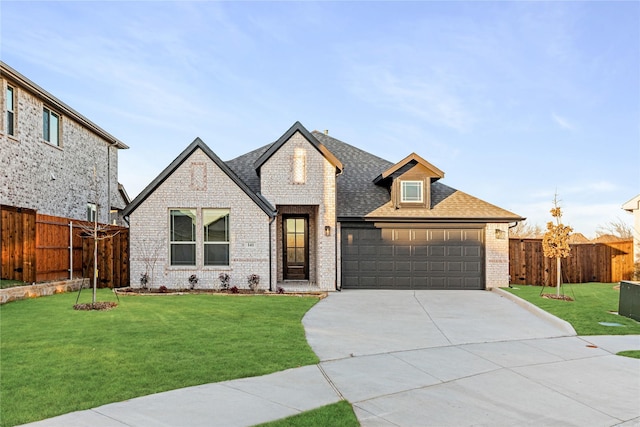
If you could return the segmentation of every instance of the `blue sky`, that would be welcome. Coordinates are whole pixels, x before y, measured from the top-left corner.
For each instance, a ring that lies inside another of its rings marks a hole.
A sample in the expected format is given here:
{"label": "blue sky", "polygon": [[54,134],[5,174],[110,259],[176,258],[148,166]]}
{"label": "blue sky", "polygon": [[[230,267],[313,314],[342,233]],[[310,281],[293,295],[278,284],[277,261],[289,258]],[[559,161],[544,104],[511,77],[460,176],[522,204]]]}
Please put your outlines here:
{"label": "blue sky", "polygon": [[556,190],[564,210],[564,222],[590,237],[598,226],[620,219],[630,223],[632,218],[620,206],[640,192],[640,2],[95,2],[1,1],[1,59],[130,146],[119,154],[119,178],[133,198],[196,137],[200,137],[225,161],[278,139],[297,119],[310,130],[328,130],[332,136],[394,162],[414,151],[445,172],[443,183],[529,218],[528,223],[545,226]]}

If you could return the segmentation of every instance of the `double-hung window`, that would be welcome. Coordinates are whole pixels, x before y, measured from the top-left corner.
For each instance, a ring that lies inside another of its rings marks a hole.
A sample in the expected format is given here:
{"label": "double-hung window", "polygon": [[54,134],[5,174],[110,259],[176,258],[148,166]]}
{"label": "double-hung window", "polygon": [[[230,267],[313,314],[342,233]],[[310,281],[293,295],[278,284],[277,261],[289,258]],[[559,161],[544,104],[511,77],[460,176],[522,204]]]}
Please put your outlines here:
{"label": "double-hung window", "polygon": [[7,134],[12,136],[15,135],[15,110],[14,112],[15,104],[15,99],[14,90],[11,86],[7,86],[6,95],[6,124]]}
{"label": "double-hung window", "polygon": [[43,109],[43,139],[48,142],[55,146],[59,146],[59,128],[60,118],[58,114],[45,107]]}
{"label": "double-hung window", "polygon": [[87,205],[87,221],[92,222],[96,221],[97,211],[97,205],[94,203],[88,202]]}
{"label": "double-hung window", "polygon": [[196,265],[196,209],[172,209],[170,212],[170,249],[171,265],[180,266],[191,266]]}
{"label": "double-hung window", "polygon": [[229,266],[229,209],[202,209],[203,224],[204,232],[204,266]]}
{"label": "double-hung window", "polygon": [[423,203],[423,181],[401,181],[401,203]]}

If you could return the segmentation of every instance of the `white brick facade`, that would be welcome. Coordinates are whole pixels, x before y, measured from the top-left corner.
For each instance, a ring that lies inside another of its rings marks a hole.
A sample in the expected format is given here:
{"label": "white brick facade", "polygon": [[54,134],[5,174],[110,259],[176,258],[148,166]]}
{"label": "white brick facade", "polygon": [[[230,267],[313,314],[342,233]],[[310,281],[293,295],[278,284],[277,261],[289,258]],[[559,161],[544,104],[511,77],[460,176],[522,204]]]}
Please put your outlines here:
{"label": "white brick facade", "polygon": [[487,223],[485,230],[485,255],[486,289],[497,287],[505,287],[509,285],[509,254],[508,223]]}
{"label": "white brick facade", "polygon": [[[196,150],[130,214],[131,252],[131,287],[140,287],[139,277],[146,272],[151,276],[151,264],[156,260],[150,285],[155,288],[163,285],[171,289],[189,288],[188,278],[193,274],[198,275],[198,288],[218,289],[220,285],[219,273],[228,273],[231,277],[230,285],[248,289],[247,276],[254,273],[260,276],[260,289],[269,289],[269,216],[200,149]],[[230,208],[229,226],[230,238],[230,263],[228,267],[203,265],[203,237],[202,208]],[[169,256],[169,212],[170,208],[188,208],[196,210],[196,266],[171,266]],[[157,249],[157,257],[152,253]]]}
{"label": "white brick facade", "polygon": [[[322,290],[334,290],[336,286],[336,242],[335,238],[336,228],[336,169],[300,132],[296,133],[262,165],[260,171],[262,195],[274,206],[304,206],[313,207],[318,215],[310,219],[310,226],[314,225],[314,229],[310,230],[310,240],[309,257],[310,269],[309,273],[310,283]],[[304,155],[305,183],[295,183],[294,156],[296,149]],[[272,238],[274,253],[278,264],[273,266],[273,273],[280,279],[282,275],[282,255],[278,249],[278,228]],[[330,236],[325,235],[325,227],[330,227]]]}
{"label": "white brick facade", "polygon": [[[2,118],[0,122],[0,204],[33,209],[40,213],[82,220],[87,220],[87,203],[95,203],[99,206],[98,221],[108,223],[110,207],[122,209],[124,205],[118,191],[118,150],[114,141],[110,142],[88,127],[74,118],[78,113],[68,114],[69,108],[37,92],[32,85],[28,87],[15,80],[5,78],[0,79]],[[43,110],[44,106],[59,115],[59,147],[46,142],[43,137]],[[14,135],[8,135],[7,100],[7,86],[14,90]],[[96,170],[96,179],[94,183],[94,166]]]}

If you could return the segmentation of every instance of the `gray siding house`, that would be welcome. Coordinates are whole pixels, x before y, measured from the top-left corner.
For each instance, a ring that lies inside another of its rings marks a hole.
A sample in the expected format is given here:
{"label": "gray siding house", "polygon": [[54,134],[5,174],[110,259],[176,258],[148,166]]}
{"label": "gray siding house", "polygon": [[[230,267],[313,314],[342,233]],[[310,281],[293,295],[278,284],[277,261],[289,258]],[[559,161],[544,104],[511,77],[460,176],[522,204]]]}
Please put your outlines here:
{"label": "gray siding house", "polygon": [[110,223],[117,219],[117,212],[122,210],[129,201],[123,188],[118,183],[118,150],[129,148],[125,144],[4,63],[0,61],[0,107],[2,114],[0,125],[0,204],[22,208],[34,209],[43,214],[65,217],[80,220],[92,220],[96,214],[99,222]]}
{"label": "gray siding house", "polygon": [[123,214],[129,217],[131,237],[131,286],[139,287],[139,276],[149,274],[154,287],[185,288],[192,273],[199,277],[199,287],[216,288],[220,286],[219,275],[224,272],[231,276],[231,285],[246,288],[248,275],[259,274],[261,289],[302,291],[350,289],[483,289],[508,285],[508,226],[522,217],[443,184],[444,172],[414,153],[394,164],[320,132],[310,132],[297,122],[276,141],[225,163],[200,138],[193,141],[157,178],[126,207]]}

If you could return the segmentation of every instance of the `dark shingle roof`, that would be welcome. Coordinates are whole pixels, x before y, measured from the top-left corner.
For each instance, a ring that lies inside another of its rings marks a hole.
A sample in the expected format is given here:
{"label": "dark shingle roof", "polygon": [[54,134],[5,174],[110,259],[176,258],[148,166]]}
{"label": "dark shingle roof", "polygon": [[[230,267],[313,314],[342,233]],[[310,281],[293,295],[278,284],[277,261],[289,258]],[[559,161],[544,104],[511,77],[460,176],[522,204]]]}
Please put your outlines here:
{"label": "dark shingle roof", "polygon": [[393,163],[320,132],[314,130],[312,134],[333,153],[343,164],[343,171],[337,178],[337,217],[342,218],[354,217],[359,219],[388,202],[390,197],[389,192],[386,188],[378,186],[373,182],[376,177],[393,165]]}
{"label": "dark shingle roof", "polygon": [[[313,137],[327,148],[342,164],[343,170],[337,177],[337,215],[339,220],[358,219],[396,219],[409,218],[413,220],[438,221],[444,220],[479,221],[512,221],[523,220],[520,216],[438,182],[431,183],[431,209],[395,209],[390,202],[390,194],[387,188],[375,184],[374,180],[382,173],[392,167],[393,163],[318,131],[312,131]],[[256,193],[260,193],[260,180],[254,165],[274,144],[269,144],[227,162],[228,166]]]}

